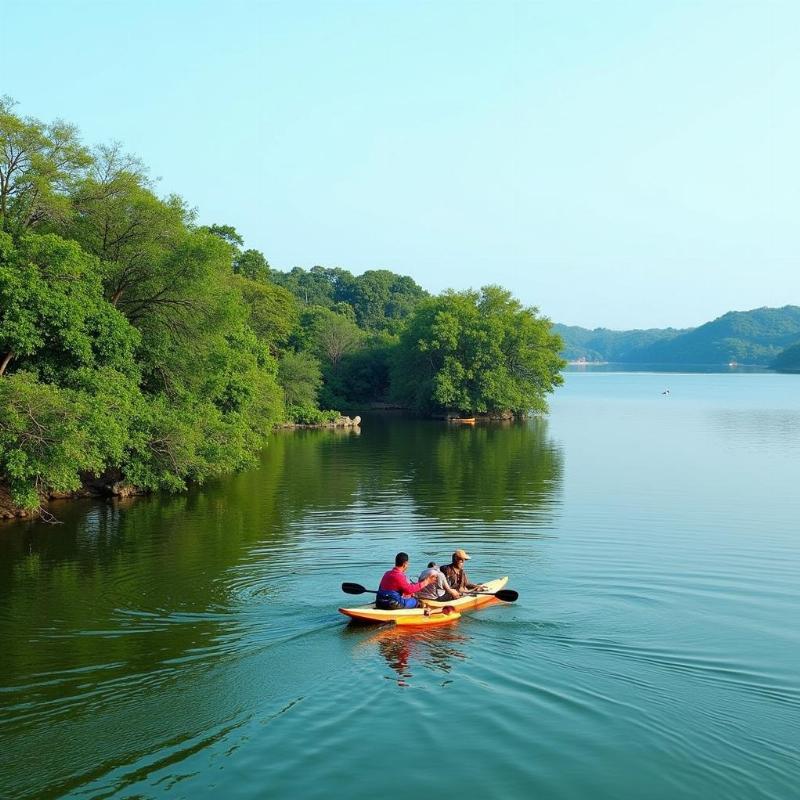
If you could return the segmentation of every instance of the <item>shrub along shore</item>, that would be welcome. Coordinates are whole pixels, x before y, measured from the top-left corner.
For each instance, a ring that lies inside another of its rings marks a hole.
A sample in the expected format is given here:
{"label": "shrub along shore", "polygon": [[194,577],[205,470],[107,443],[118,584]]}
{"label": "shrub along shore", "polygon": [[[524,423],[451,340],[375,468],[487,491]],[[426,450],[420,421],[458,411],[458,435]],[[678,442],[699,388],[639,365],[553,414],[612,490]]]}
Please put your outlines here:
{"label": "shrub along shore", "polygon": [[229,224],[199,225],[196,212],[179,195],[160,196],[143,163],[116,144],[87,148],[74,126],[59,120],[49,123],[18,115],[12,100],[0,100],[0,515],[42,513],[49,497],[99,492],[114,495],[184,489],[187,485],[250,466],[276,426],[328,426],[347,413],[383,402],[426,415],[523,415],[546,410],[546,397],[561,381],[561,342],[548,320],[497,286],[431,296],[410,278],[377,268],[357,276],[341,268],[277,270]]}

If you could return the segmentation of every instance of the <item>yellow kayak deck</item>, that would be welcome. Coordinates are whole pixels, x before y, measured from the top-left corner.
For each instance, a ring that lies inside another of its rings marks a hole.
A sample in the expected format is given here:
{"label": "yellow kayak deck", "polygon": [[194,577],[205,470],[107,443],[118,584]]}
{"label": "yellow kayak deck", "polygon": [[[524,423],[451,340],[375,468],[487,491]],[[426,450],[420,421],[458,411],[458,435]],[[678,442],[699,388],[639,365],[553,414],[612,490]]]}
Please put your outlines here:
{"label": "yellow kayak deck", "polygon": [[[454,600],[444,601],[425,601],[425,607],[421,608],[388,610],[375,608],[374,603],[351,608],[340,608],[339,612],[354,620],[375,623],[394,623],[400,625],[434,625],[445,624],[456,621],[461,616],[461,612],[468,611],[496,602],[496,598],[489,594],[467,595]],[[503,588],[508,581],[508,576],[484,583],[487,592],[496,592]],[[454,610],[448,614],[440,611],[446,607],[450,607]]]}

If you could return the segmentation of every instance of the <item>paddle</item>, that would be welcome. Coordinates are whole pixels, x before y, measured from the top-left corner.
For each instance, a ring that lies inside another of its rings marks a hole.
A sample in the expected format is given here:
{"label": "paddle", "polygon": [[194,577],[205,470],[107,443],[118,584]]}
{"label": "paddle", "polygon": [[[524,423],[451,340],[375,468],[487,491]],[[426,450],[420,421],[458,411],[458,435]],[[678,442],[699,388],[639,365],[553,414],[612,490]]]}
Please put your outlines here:
{"label": "paddle", "polygon": [[502,589],[496,592],[470,591],[466,593],[470,595],[491,595],[505,602],[515,602],[518,598],[519,595],[517,591],[513,590]]}
{"label": "paddle", "polygon": [[341,587],[343,592],[351,594],[373,593],[377,594],[377,590],[373,590],[367,589],[361,585],[356,583],[352,583],[344,582]]}
{"label": "paddle", "polygon": [[[502,589],[496,592],[470,592],[466,593],[472,595],[472,594],[491,595],[505,602],[515,602],[518,598],[518,592],[514,590]],[[367,589],[360,584],[345,582],[341,587],[343,592],[350,594],[375,593],[377,594],[377,590],[373,590]]]}

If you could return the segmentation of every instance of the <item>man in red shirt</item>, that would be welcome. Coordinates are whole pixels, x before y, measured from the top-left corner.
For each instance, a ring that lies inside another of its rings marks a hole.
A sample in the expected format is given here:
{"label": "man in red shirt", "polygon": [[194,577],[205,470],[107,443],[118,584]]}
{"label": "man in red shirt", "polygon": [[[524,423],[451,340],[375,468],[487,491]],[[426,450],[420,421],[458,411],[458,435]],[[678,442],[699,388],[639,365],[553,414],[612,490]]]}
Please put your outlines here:
{"label": "man in red shirt", "polygon": [[376,607],[382,609],[414,608],[423,604],[412,595],[436,580],[436,575],[430,575],[422,581],[414,583],[409,582],[405,574],[408,568],[409,557],[406,553],[401,552],[396,555],[394,568],[385,573],[380,583],[376,599]]}

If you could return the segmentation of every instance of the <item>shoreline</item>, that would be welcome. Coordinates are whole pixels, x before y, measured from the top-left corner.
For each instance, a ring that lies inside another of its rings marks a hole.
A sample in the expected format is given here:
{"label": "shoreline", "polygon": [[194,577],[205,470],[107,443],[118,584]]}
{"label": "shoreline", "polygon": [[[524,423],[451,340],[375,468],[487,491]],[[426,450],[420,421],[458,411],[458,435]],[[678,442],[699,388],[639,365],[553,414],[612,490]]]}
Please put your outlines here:
{"label": "shoreline", "polygon": [[[38,509],[27,509],[19,506],[14,503],[6,486],[0,482],[0,523],[21,520],[39,520],[49,522],[58,522],[48,508],[51,501],[86,499],[122,499],[153,494],[153,490],[142,489],[125,481],[121,473],[116,469],[111,469],[100,476],[87,479],[80,488],[69,492],[49,492]],[[307,429],[349,429],[355,432],[360,432],[361,416],[351,417],[343,415],[334,420],[313,424],[285,422],[274,427],[274,432]]]}

